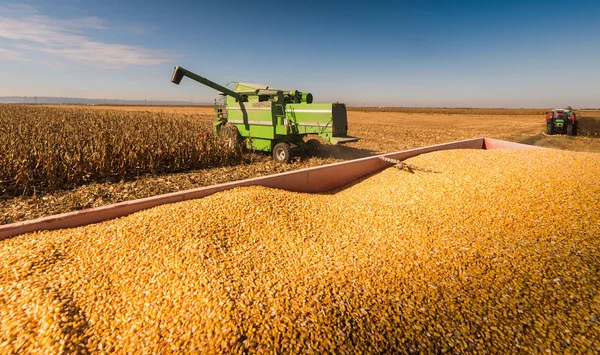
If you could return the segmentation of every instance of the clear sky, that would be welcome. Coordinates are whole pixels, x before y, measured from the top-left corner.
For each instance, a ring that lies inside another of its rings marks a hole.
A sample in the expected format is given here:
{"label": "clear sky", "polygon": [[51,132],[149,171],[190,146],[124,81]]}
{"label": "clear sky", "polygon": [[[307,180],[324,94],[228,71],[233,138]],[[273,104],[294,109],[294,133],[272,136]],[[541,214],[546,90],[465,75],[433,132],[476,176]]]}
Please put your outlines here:
{"label": "clear sky", "polygon": [[246,1],[189,1],[81,0],[9,2],[0,0],[0,96],[64,96],[86,98],[176,100],[211,102],[216,96],[213,90],[187,80],[179,86],[169,83],[173,66],[180,65],[223,84],[235,81],[263,83],[274,87],[312,92],[316,102],[339,101],[354,105],[497,107],[600,107],[600,1],[509,0],[495,1]]}

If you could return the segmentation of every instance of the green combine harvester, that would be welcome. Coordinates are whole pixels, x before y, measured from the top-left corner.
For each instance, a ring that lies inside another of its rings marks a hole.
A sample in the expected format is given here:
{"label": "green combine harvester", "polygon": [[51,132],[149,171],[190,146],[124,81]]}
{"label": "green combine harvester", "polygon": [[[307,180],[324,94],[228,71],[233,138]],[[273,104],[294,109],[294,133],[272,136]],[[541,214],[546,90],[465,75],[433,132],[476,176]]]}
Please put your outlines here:
{"label": "green combine harvester", "polygon": [[214,127],[215,133],[226,136],[229,140],[231,146],[238,144],[245,144],[246,148],[260,151],[271,152],[275,160],[282,163],[289,162],[293,155],[302,153],[315,154],[319,148],[320,142],[316,139],[303,140],[306,135],[317,135],[333,145],[356,141],[357,137],[348,136],[347,114],[345,104],[338,103],[320,104],[313,104],[313,97],[311,93],[306,93],[295,90],[285,91],[262,85],[236,82],[234,91],[178,66],[174,70],[171,81],[178,85],[184,76],[217,90],[219,94],[225,96],[225,109],[215,104],[216,116]]}

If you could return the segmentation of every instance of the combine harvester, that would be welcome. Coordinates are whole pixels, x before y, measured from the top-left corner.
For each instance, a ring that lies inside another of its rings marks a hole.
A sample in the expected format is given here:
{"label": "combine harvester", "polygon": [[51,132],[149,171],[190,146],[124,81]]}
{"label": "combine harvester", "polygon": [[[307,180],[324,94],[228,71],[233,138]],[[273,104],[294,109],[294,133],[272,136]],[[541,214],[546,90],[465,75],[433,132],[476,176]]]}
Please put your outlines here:
{"label": "combine harvester", "polygon": [[295,90],[285,91],[262,85],[236,82],[234,90],[229,89],[181,67],[177,66],[174,70],[171,81],[178,85],[184,76],[219,91],[219,94],[226,97],[224,110],[215,103],[216,116],[214,124],[215,133],[226,136],[229,140],[230,146],[245,143],[246,148],[273,153],[273,158],[279,163],[288,163],[293,155],[304,153],[315,154],[321,143],[316,139],[310,139],[305,142],[304,137],[308,135],[317,135],[333,145],[357,141],[358,137],[347,136],[348,127],[346,107],[344,103],[314,104],[312,93],[306,93]]}

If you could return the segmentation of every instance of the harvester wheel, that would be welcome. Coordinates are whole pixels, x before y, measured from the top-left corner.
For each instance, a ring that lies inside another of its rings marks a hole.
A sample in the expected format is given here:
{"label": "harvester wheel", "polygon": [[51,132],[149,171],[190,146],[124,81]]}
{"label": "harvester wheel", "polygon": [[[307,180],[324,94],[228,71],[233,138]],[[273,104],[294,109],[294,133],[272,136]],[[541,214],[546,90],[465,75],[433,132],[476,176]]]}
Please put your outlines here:
{"label": "harvester wheel", "polygon": [[287,163],[290,161],[291,157],[290,145],[287,143],[277,143],[273,149],[273,156],[275,161],[279,163]]}
{"label": "harvester wheel", "polygon": [[305,150],[307,154],[312,156],[316,155],[319,151],[321,144],[317,139],[310,139],[304,143],[306,147]]}
{"label": "harvester wheel", "polygon": [[549,136],[550,135],[552,134],[553,124],[551,123],[547,123],[546,128],[546,132]]}
{"label": "harvester wheel", "polygon": [[235,149],[239,147],[242,143],[242,138],[237,127],[228,124],[221,127],[219,131],[220,135],[227,140],[229,149]]}
{"label": "harvester wheel", "polygon": [[570,124],[568,124],[567,127],[566,132],[568,136],[573,136],[574,134],[574,125]]}

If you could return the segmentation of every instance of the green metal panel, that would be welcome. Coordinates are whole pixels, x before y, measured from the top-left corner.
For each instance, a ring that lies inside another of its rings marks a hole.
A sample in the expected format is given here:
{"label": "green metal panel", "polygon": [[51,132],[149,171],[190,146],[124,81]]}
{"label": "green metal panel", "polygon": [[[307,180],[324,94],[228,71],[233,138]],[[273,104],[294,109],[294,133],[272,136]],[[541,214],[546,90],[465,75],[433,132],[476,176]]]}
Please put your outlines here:
{"label": "green metal panel", "polygon": [[297,125],[299,134],[318,134],[324,139],[336,145],[338,140],[332,139],[336,137],[347,137],[347,116],[345,104],[288,104],[288,117]]}
{"label": "green metal panel", "polygon": [[286,116],[293,124],[296,134],[323,134],[332,133],[332,104],[314,104],[301,103],[297,104],[290,104],[286,105]]}
{"label": "green metal panel", "polygon": [[269,100],[265,102],[256,102],[236,103],[228,104],[227,118],[228,122],[235,125],[238,129],[243,137],[271,139],[275,138],[274,126],[275,124],[272,113],[272,104]]}
{"label": "green metal panel", "polygon": [[[345,137],[347,133],[347,121],[345,105],[341,104],[310,104],[306,103],[280,104],[271,100],[259,102],[253,101],[241,103],[232,98],[227,103],[229,123],[236,125],[242,136],[247,138],[268,139],[279,141],[300,141],[305,134],[317,134],[327,141],[337,144],[335,137]],[[254,148],[261,150],[267,146],[261,144],[262,149]]]}
{"label": "green metal panel", "polygon": [[274,145],[273,143],[274,141],[270,139],[266,139],[254,138],[250,137],[247,141],[247,148],[252,149],[259,151],[263,151],[270,152],[272,149]]}

